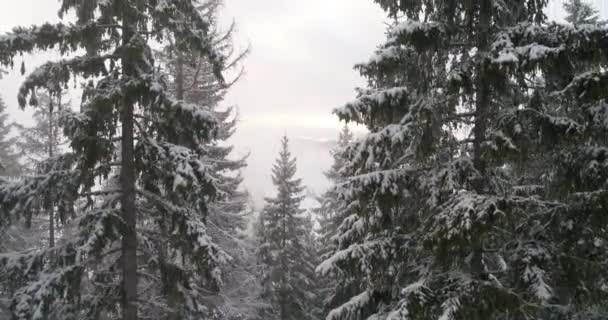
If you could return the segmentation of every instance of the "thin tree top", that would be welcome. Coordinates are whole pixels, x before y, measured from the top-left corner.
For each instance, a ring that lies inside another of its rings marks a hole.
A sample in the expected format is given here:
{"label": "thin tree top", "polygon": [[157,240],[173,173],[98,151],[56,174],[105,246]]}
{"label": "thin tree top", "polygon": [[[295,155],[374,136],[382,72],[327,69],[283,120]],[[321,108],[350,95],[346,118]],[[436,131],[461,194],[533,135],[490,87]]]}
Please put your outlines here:
{"label": "thin tree top", "polygon": [[293,157],[289,149],[289,140],[285,134],[281,141],[281,149],[279,153],[279,156],[276,160],[272,170],[273,176],[273,182],[277,185],[281,183],[281,181],[287,180],[291,180],[295,176],[297,169],[296,161],[297,161],[295,157]]}

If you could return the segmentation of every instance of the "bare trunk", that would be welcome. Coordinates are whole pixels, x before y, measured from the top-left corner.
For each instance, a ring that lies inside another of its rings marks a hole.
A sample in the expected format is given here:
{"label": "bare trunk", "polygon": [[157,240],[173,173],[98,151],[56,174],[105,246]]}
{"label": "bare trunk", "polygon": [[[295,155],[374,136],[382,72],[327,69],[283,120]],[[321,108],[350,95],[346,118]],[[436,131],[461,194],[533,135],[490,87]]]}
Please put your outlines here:
{"label": "bare trunk", "polygon": [[[53,117],[54,109],[52,93],[49,92],[49,106],[48,123],[49,127],[48,144],[48,155],[49,159],[52,159],[54,155],[54,148],[55,139],[54,135],[55,131]],[[49,216],[49,247],[52,248],[55,246],[55,237],[54,210],[54,206],[49,198],[46,210],[48,210]]]}
{"label": "bare trunk", "polygon": [[[286,253],[287,227],[288,209],[286,205],[282,204],[282,210],[281,216],[282,228],[281,251],[282,251],[281,260],[282,269],[281,272],[281,279],[282,283],[281,290],[286,290],[284,289],[288,287],[286,274],[289,272],[289,267],[287,263]],[[286,308],[287,300],[286,292],[282,292],[281,295],[280,310],[281,314],[280,319],[283,320],[287,319],[287,312]]]}
{"label": "bare trunk", "polygon": [[[120,182],[122,191],[121,204],[122,214],[125,224],[125,229],[122,238],[122,271],[123,299],[122,303],[123,313],[123,320],[138,320],[137,307],[137,246],[136,223],[135,190],[134,140],[134,103],[130,98],[125,96],[123,102],[121,119],[122,125],[121,131],[122,135],[121,152],[121,165]],[[127,45],[131,38],[134,34],[133,25],[135,19],[129,14],[130,9],[126,0],[123,7],[124,12],[123,19],[123,45]],[[122,58],[123,77],[130,77],[134,75],[128,51]]]}
{"label": "bare trunk", "polygon": [[[489,87],[485,76],[486,70],[485,63],[482,63],[479,71],[477,83],[476,114],[473,131],[474,135],[474,166],[481,175],[481,179],[476,184],[475,191],[479,194],[485,193],[485,177],[486,165],[482,153],[482,146],[485,138],[487,127],[487,110],[490,102]],[[480,18],[478,48],[480,53],[487,52],[489,40],[489,33],[491,21],[492,0],[481,0],[480,9]],[[480,234],[473,241],[473,251],[471,261],[471,268],[472,274],[476,277],[480,277],[484,274],[483,259],[483,250],[482,235]]]}
{"label": "bare trunk", "polygon": [[[55,143],[55,130],[53,118],[53,95],[49,93],[49,135],[48,139],[49,155],[49,159],[53,159],[53,146]],[[47,207],[49,214],[49,247],[51,248],[55,246],[55,206],[50,202]]]}
{"label": "bare trunk", "polygon": [[176,49],[177,60],[176,63],[176,98],[181,101],[185,100],[184,99],[185,94],[184,89],[184,81],[185,83],[184,74],[184,62],[183,53]]}

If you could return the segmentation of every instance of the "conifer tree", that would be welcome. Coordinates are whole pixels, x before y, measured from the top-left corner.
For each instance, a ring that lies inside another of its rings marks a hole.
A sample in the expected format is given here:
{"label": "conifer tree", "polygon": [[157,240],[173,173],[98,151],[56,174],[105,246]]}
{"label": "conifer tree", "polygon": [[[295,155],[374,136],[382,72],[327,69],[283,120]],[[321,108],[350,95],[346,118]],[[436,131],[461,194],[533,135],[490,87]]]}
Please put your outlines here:
{"label": "conifer tree", "polygon": [[314,286],[314,261],[310,261],[311,246],[310,241],[312,230],[311,218],[305,215],[305,210],[301,208],[302,194],[303,188],[301,179],[295,178],[296,172],[296,160],[289,151],[288,140],[286,136],[281,140],[281,150],[272,170],[272,180],[277,190],[275,197],[265,199],[266,204],[260,215],[260,224],[261,242],[259,252],[260,262],[264,264],[264,273],[262,277],[262,297],[271,307],[261,309],[261,319],[277,319],[282,320],[311,319],[315,293],[308,291]]}
{"label": "conifer tree", "polygon": [[6,111],[6,104],[2,98],[0,98],[0,176],[15,176],[19,174],[20,170],[19,156],[15,149],[14,149],[16,138],[10,136],[12,127],[13,127],[8,121],[8,115]]}
{"label": "conifer tree", "polygon": [[[21,176],[13,179],[24,179],[24,176],[35,175],[43,175],[53,167],[53,163],[61,160],[61,152],[62,136],[58,113],[62,111],[63,105],[60,98],[59,103],[43,92],[38,92],[39,105],[34,109],[33,118],[35,122],[33,127],[27,128],[17,124],[14,125],[18,130],[14,142],[24,161]],[[23,224],[13,225],[3,228],[0,232],[0,253],[16,252],[28,250],[36,250],[40,248],[54,247],[56,242],[57,227],[59,222],[65,222],[67,217],[55,215],[56,207],[73,205],[63,200],[55,197],[53,190],[44,190],[33,202]],[[12,289],[24,283],[10,281],[0,276],[0,294],[5,302],[0,304],[0,309],[4,309],[6,313],[6,318],[10,318],[10,297]]]}
{"label": "conifer tree", "polygon": [[[343,157],[345,148],[353,141],[353,134],[347,126],[345,126],[339,134],[338,140],[335,146],[330,152],[333,159],[333,163],[329,170],[325,172],[326,178],[330,181],[331,185],[330,189],[317,198],[320,205],[315,211],[319,223],[318,256],[321,261],[329,258],[337,248],[337,243],[336,238],[339,233],[339,227],[344,215],[345,211],[339,198],[337,189],[345,180],[344,172],[346,161]],[[324,309],[322,313],[325,316],[328,310],[337,306],[346,301],[341,301],[343,295],[341,292],[344,288],[337,288],[336,275],[332,274],[323,277],[319,277],[318,282],[319,285],[317,289]]]}
{"label": "conifer tree", "polygon": [[[368,88],[360,90],[358,99],[335,111],[341,119],[366,125],[370,132],[365,138],[350,145],[345,152],[347,178],[339,194],[350,215],[341,222],[338,250],[318,267],[321,273],[337,272],[344,285],[358,278],[359,289],[347,302],[329,312],[328,319],[604,319],[606,294],[605,217],[598,213],[605,208],[603,178],[605,174],[606,123],[600,120],[606,111],[606,29],[596,25],[575,26],[547,23],[543,12],[547,2],[482,0],[477,2],[456,0],[399,2],[376,0],[396,21],[388,33],[388,39],[368,62],[357,67],[368,80]],[[597,66],[589,71],[575,69],[576,61]]]}
{"label": "conifer tree", "polygon": [[[19,138],[16,143],[25,160],[25,168],[29,173],[34,175],[38,174],[43,175],[47,174],[54,166],[56,162],[61,162],[65,140],[62,133],[62,127],[59,119],[66,106],[63,99],[65,94],[60,90],[57,90],[56,97],[40,91],[36,93],[38,101],[38,105],[34,106],[33,118],[35,122],[34,126],[30,127],[18,126],[19,130]],[[48,217],[48,247],[55,247],[56,237],[57,222],[66,222],[66,216],[55,216],[56,206],[73,207],[73,204],[53,196],[53,190],[46,190],[37,202],[37,206],[32,206],[32,210],[39,210],[43,216]],[[33,219],[31,213],[27,219]],[[31,226],[32,222],[28,221],[27,225]],[[66,210],[60,210],[60,212],[66,213]]]}
{"label": "conifer tree", "polygon": [[28,172],[35,173],[45,160],[53,158],[62,153],[62,147],[66,147],[66,142],[62,130],[62,126],[59,119],[69,103],[63,92],[58,93],[58,96],[52,96],[44,92],[40,91],[36,93],[38,104],[34,107],[33,116],[34,124],[32,127],[18,126],[19,137],[16,143],[19,150],[23,155],[26,167]]}
{"label": "conifer tree", "polygon": [[235,319],[254,312],[256,296],[253,270],[255,262],[251,256],[254,244],[244,233],[247,229],[248,214],[251,214],[249,194],[242,189],[242,177],[239,171],[246,166],[246,157],[236,157],[233,153],[234,147],[227,141],[235,134],[238,119],[234,108],[223,104],[224,98],[228,91],[240,78],[243,72],[241,65],[249,50],[238,52],[235,48],[233,37],[235,28],[234,23],[225,31],[221,31],[217,21],[222,0],[205,0],[198,9],[201,15],[208,19],[211,23],[209,34],[214,50],[227,59],[221,72],[232,75],[231,79],[220,81],[214,74],[213,61],[198,52],[182,50],[173,41],[157,54],[163,71],[170,80],[168,89],[176,98],[187,103],[206,106],[217,120],[215,139],[200,146],[204,153],[204,161],[208,168],[208,174],[215,183],[216,195],[209,204],[209,214],[207,218],[210,238],[230,257],[226,262],[222,288],[207,297],[207,305],[215,311],[217,317],[224,319]]}
{"label": "conifer tree", "polygon": [[592,5],[582,0],[569,0],[563,4],[565,10],[567,14],[566,21],[574,25],[595,24],[599,23],[599,19],[598,12]]}
{"label": "conifer tree", "polygon": [[[17,55],[38,50],[58,49],[66,59],[47,62],[32,72],[21,86],[18,99],[21,107],[38,104],[35,93],[39,88],[55,93],[77,77],[86,79],[80,111],[64,113],[63,120],[71,151],[46,174],[34,176],[0,186],[3,222],[20,218],[30,212],[34,197],[47,190],[53,190],[56,196],[79,204],[77,232],[60,246],[38,251],[0,256],[2,274],[26,282],[13,293],[12,309],[14,319],[80,319],[117,318],[137,320],[141,311],[155,310],[155,315],[141,314],[146,318],[172,314],[184,319],[197,319],[209,312],[202,300],[206,288],[222,283],[218,265],[225,256],[209,237],[205,222],[208,212],[207,202],[215,190],[200,146],[213,139],[217,120],[206,107],[177,100],[168,93],[166,79],[156,68],[149,42],[153,40],[163,43],[168,37],[175,39],[179,48],[207,56],[212,63],[215,76],[221,79],[224,59],[213,50],[209,34],[210,22],[198,13],[198,1],[189,0],[60,1],[60,16],[75,12],[76,22],[51,24],[16,29],[0,38],[0,64],[11,67]],[[140,278],[150,279],[163,284],[161,296],[154,300],[140,299],[147,290]],[[165,251],[180,257],[181,263],[162,258]]]}

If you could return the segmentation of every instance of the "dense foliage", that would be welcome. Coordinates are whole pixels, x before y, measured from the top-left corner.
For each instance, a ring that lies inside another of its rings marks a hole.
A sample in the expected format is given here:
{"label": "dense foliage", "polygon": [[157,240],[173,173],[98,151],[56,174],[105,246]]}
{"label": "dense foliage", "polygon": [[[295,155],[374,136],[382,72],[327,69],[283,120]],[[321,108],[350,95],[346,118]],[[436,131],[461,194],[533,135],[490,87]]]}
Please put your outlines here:
{"label": "dense foliage", "polygon": [[[21,107],[38,104],[37,89],[44,89],[56,96],[71,80],[84,79],[85,86],[79,111],[66,111],[63,116],[64,131],[70,144],[70,152],[56,161],[43,174],[28,176],[0,185],[0,201],[2,205],[2,224],[22,218],[31,212],[37,196],[42,193],[68,204],[57,207],[57,214],[76,210],[73,222],[78,227],[59,247],[0,255],[0,268],[13,282],[11,311],[15,319],[94,319],[121,315],[125,319],[160,317],[166,314],[182,319],[199,318],[209,311],[200,298],[210,288],[217,288],[222,282],[219,266],[228,257],[210,237],[206,223],[209,199],[215,195],[215,187],[204,157],[203,143],[214,140],[218,120],[207,106],[177,100],[167,90],[167,78],[156,68],[150,44],[152,40],[163,42],[169,37],[179,40],[178,48],[206,56],[220,82],[224,59],[213,48],[210,36],[210,23],[197,9],[198,3],[190,0],[118,1],[61,1],[60,15],[75,12],[77,22],[50,24],[16,29],[0,38],[0,64],[11,66],[16,55],[39,50],[59,49],[64,59],[45,63],[31,72],[21,87],[19,97]],[[140,279],[152,279],[161,285],[161,294],[153,299],[140,299],[148,289]]]}
{"label": "dense foliage", "polygon": [[[608,28],[592,5],[582,0],[565,0],[566,23],[550,22],[545,15],[549,0],[374,0],[390,18],[386,38],[368,61],[355,67],[368,82],[353,101],[334,111],[346,124],[331,152],[333,163],[325,175],[332,186],[317,198],[319,206],[308,211],[301,179],[286,135],[270,175],[275,189],[258,214],[240,175],[248,157],[235,154],[231,139],[239,126],[237,108],[225,104],[226,95],[243,74],[242,64],[249,50],[238,51],[234,44],[234,23],[223,30],[218,22],[222,0],[60,0],[60,22],[16,28],[0,37],[0,68],[13,68],[16,59],[23,59],[20,70],[25,75],[29,54],[56,50],[62,57],[33,68],[17,92],[19,107],[33,109],[33,127],[11,124],[4,101],[0,99],[0,318],[19,320],[141,319],[278,320],[599,320],[608,319],[608,59]],[[355,140],[349,124],[367,127],[367,132]]]}
{"label": "dense foliage", "polygon": [[532,0],[510,1],[384,1],[376,1],[396,20],[389,30],[387,40],[369,61],[356,67],[368,80],[368,88],[360,90],[358,99],[335,111],[342,120],[363,124],[371,131],[365,138],[350,145],[344,153],[348,178],[338,186],[343,205],[350,214],[340,226],[338,250],[318,268],[320,272],[340,274],[339,284],[359,289],[329,313],[328,319],[604,319],[606,315],[606,240],[605,163],[606,51],[607,30],[599,25],[567,25],[547,22],[543,12],[548,2]]}

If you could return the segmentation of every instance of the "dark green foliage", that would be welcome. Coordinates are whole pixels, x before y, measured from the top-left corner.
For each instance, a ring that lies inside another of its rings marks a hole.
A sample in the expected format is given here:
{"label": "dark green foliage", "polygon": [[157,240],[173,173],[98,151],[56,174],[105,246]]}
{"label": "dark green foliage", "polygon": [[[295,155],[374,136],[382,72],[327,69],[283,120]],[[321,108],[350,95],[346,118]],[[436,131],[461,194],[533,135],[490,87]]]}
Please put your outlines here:
{"label": "dark green foliage", "polygon": [[339,274],[338,285],[353,285],[348,301],[330,311],[328,320],[363,319],[558,319],[605,318],[608,313],[600,301],[606,298],[606,221],[598,213],[605,209],[604,158],[606,122],[601,120],[605,112],[608,29],[598,25],[571,26],[545,22],[544,10],[548,2],[535,0],[421,1],[377,1],[397,22],[389,29],[388,38],[369,62],[356,67],[368,80],[368,88],[359,90],[359,99],[335,111],[341,119],[366,125],[370,133],[344,150],[346,179],[337,191],[347,215],[341,223],[337,251],[318,268],[321,272]]}
{"label": "dark green foliage", "polygon": [[[209,312],[203,301],[207,288],[217,288],[221,282],[220,263],[227,257],[209,236],[206,222],[209,212],[208,201],[216,192],[202,146],[214,140],[218,121],[209,106],[193,104],[177,100],[169,93],[166,77],[156,69],[149,40],[163,42],[168,38],[178,39],[180,50],[196,52],[207,58],[220,82],[223,59],[220,53],[214,51],[209,33],[210,22],[197,11],[199,2],[190,0],[130,1],[61,1],[60,15],[74,11],[78,19],[74,24],[51,24],[17,29],[0,38],[0,64],[11,66],[16,55],[55,48],[69,58],[44,64],[29,75],[20,89],[19,100],[21,107],[38,105],[37,92],[40,88],[55,96],[77,77],[84,78],[84,90],[79,111],[66,110],[60,118],[71,150],[43,174],[26,177],[0,185],[0,200],[3,212],[15,220],[31,215],[36,197],[50,189],[65,201],[76,204],[78,213],[71,234],[66,234],[61,246],[0,256],[0,268],[13,279],[22,280],[12,296],[12,311],[14,319],[84,319],[115,318],[136,319],[138,311],[142,317],[162,317],[179,311],[179,319],[198,319]],[[155,299],[140,299],[148,289],[141,277],[165,284]],[[177,310],[167,300],[171,293],[177,293],[177,302],[184,307]]]}
{"label": "dark green foliage", "polygon": [[219,31],[216,21],[222,1],[212,0],[205,2],[200,10],[201,14],[212,22],[210,34],[215,50],[229,59],[221,72],[229,73],[238,72],[235,77],[226,82],[215,77],[213,61],[198,52],[179,49],[174,38],[162,51],[157,53],[161,66],[161,70],[169,80],[168,91],[185,103],[207,107],[217,122],[214,141],[205,141],[200,147],[204,155],[203,160],[207,167],[207,174],[214,183],[215,195],[208,204],[209,213],[206,219],[210,238],[227,257],[220,266],[222,282],[220,286],[209,285],[204,301],[209,310],[209,316],[213,319],[239,320],[251,317],[257,306],[257,282],[255,278],[254,242],[245,235],[251,212],[249,194],[241,188],[243,179],[239,171],[246,166],[246,157],[235,157],[229,140],[235,132],[238,120],[234,108],[223,106],[224,98],[231,86],[239,79],[242,69],[238,69],[248,51],[237,53],[234,48],[233,39],[234,25],[226,31]]}

